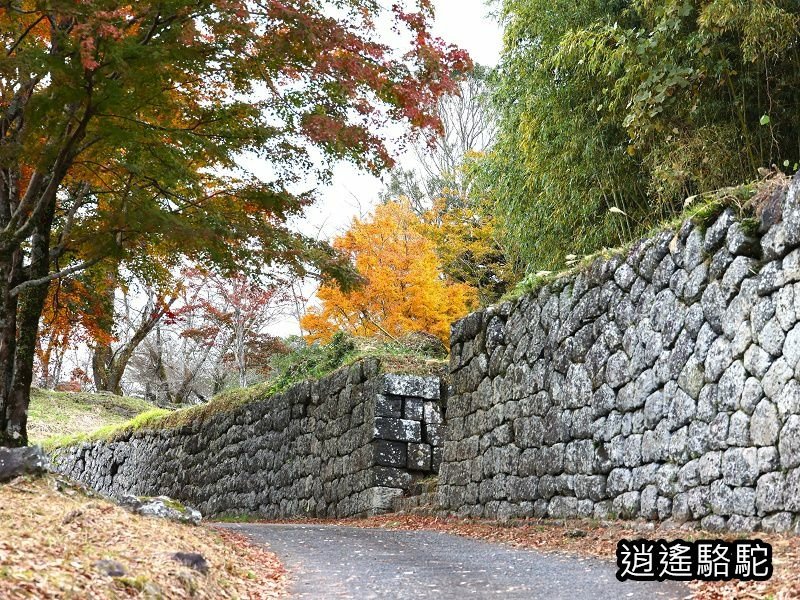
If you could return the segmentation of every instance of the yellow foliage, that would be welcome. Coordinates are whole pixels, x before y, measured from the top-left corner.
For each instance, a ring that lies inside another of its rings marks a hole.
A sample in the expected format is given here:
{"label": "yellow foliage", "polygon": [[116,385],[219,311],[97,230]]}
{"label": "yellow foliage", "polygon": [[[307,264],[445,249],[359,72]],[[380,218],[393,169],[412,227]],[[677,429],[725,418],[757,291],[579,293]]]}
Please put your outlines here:
{"label": "yellow foliage", "polygon": [[336,331],[343,330],[361,336],[385,336],[398,337],[411,332],[423,331],[435,335],[447,344],[451,322],[467,313],[476,306],[476,291],[469,285],[447,281],[441,270],[433,242],[423,234],[423,225],[406,201],[381,204],[369,220],[356,220],[348,231],[334,241],[334,246],[350,255],[365,281],[364,286],[344,294],[336,285],[323,285],[318,293],[322,306],[310,309],[300,322],[311,340],[328,340]]}
{"label": "yellow foliage", "polygon": [[485,199],[459,200],[456,194],[445,190],[444,195],[434,200],[433,205],[422,217],[424,224],[424,235],[433,242],[443,270],[452,280],[467,283],[478,291],[480,303],[486,305],[496,302],[519,278],[512,262],[507,260],[503,250],[498,241],[500,227],[490,202]]}

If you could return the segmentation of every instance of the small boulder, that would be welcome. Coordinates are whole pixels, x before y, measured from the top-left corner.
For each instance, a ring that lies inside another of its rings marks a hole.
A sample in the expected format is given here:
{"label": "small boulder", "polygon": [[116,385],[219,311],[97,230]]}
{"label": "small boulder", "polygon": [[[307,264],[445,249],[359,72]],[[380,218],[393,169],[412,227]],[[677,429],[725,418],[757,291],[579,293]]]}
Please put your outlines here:
{"label": "small boulder", "polygon": [[172,559],[180,563],[185,566],[195,570],[203,574],[207,574],[209,570],[209,566],[203,555],[197,553],[178,552],[172,555]]}
{"label": "small boulder", "polygon": [[197,525],[201,522],[202,516],[200,512],[190,507],[185,506],[180,503],[165,496],[153,497],[139,497],[132,495],[124,495],[117,500],[121,506],[137,514],[167,519],[179,523]]}
{"label": "small boulder", "polygon": [[36,447],[9,448],[0,447],[0,483],[9,481],[21,475],[30,474],[37,474],[47,472],[49,463],[47,457],[37,445]]}
{"label": "small boulder", "polygon": [[104,559],[96,562],[94,565],[97,570],[110,577],[122,577],[126,575],[126,571],[122,564],[116,561],[108,559]]}

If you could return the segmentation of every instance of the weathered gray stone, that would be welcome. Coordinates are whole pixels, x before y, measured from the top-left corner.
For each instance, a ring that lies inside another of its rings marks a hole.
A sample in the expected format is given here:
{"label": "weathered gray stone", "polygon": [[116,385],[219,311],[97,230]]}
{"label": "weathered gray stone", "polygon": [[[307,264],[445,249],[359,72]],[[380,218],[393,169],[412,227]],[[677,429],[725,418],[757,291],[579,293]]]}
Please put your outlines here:
{"label": "weathered gray stone", "polygon": [[781,258],[785,255],[787,247],[786,234],[786,230],[783,223],[776,223],[761,237],[761,246],[764,259],[770,261]]}
{"label": "weathered gray stone", "polygon": [[791,529],[792,517],[791,513],[785,512],[780,512],[763,518],[761,522],[761,528],[764,532],[771,533],[785,533]]}
{"label": "weathered gray stone", "polygon": [[118,503],[124,508],[140,515],[165,519],[186,524],[199,525],[202,517],[200,512],[190,507],[185,506],[166,496],[153,497],[137,496],[130,494],[123,494],[118,499]]}
{"label": "weathered gray stone", "polygon": [[639,513],[640,501],[640,492],[636,491],[632,491],[630,492],[626,492],[616,497],[612,501],[612,509],[622,518],[633,518]]}
{"label": "weathered gray stone", "polygon": [[715,451],[707,453],[700,458],[697,463],[697,471],[701,484],[706,485],[717,479],[721,476],[722,452]]}
{"label": "weathered gray stone", "polygon": [[734,514],[729,517],[727,521],[727,529],[732,532],[739,533],[746,533],[755,531],[760,525],[761,519],[757,517],[750,517],[742,516],[738,514]]}
{"label": "weathered gray stone", "polygon": [[710,484],[709,490],[709,494],[711,509],[715,515],[731,515],[734,511],[734,494],[733,489],[718,479]]}
{"label": "weathered gray stone", "polygon": [[[701,297],[707,285],[708,279],[708,268],[705,263],[701,263],[690,271],[687,279],[683,287],[683,291],[682,295],[685,302],[690,303],[697,302]],[[702,305],[696,304],[696,305],[702,315]]]}
{"label": "weathered gray stone", "polygon": [[720,280],[724,275],[726,270],[732,262],[734,257],[727,249],[725,246],[714,253],[709,266],[709,278],[712,280]]}
{"label": "weathered gray stone", "polygon": [[753,255],[759,243],[751,237],[747,235],[742,227],[739,223],[733,223],[728,230],[726,240],[726,244],[728,251],[735,255]]}
{"label": "weathered gray stone", "polygon": [[682,390],[678,390],[675,394],[670,403],[667,418],[667,425],[670,430],[673,431],[687,425],[695,415],[697,408],[695,400]]}
{"label": "weathered gray stone", "polygon": [[756,377],[760,378],[764,376],[772,364],[772,359],[768,353],[758,346],[754,344],[747,349],[744,355],[744,365],[748,372]]}
{"label": "weathered gray stone", "polygon": [[178,562],[184,566],[197,571],[205,576],[210,568],[208,563],[204,557],[200,554],[195,552],[177,552],[171,555],[172,560]]}
{"label": "weathered gray stone", "polygon": [[759,469],[761,473],[764,473],[777,470],[780,465],[779,457],[777,448],[773,447],[760,447],[758,451]]}
{"label": "weathered gray stone", "polygon": [[700,524],[701,528],[707,531],[716,532],[720,532],[727,529],[727,521],[724,517],[717,515],[708,515],[700,520]]}
{"label": "weathered gray stone", "polygon": [[733,358],[729,341],[723,337],[719,337],[710,346],[705,362],[705,380],[708,382],[717,382],[723,373],[730,365],[733,361]]}
{"label": "weathered gray stone", "polygon": [[44,473],[48,470],[49,461],[47,457],[37,445],[32,447],[14,448],[0,447],[0,483],[11,480],[21,475]]}
{"label": "weathered gray stone", "polygon": [[742,256],[737,256],[728,267],[722,279],[722,289],[728,293],[735,293],[745,279],[753,274],[756,270],[756,262],[750,258]]}
{"label": "weathered gray stone", "polygon": [[764,399],[759,402],[754,411],[750,423],[750,437],[753,444],[757,446],[773,446],[777,441],[781,426],[776,407],[771,401]]}
{"label": "weathered gray stone", "polygon": [[623,351],[619,351],[611,356],[608,361],[606,367],[606,383],[616,390],[631,380],[629,370],[629,360],[627,355]]}
{"label": "weathered gray stone", "polygon": [[775,260],[764,265],[759,273],[758,278],[759,282],[758,289],[760,295],[767,295],[778,289],[786,283],[786,279],[781,260]]}
{"label": "weathered gray stone", "polygon": [[505,344],[505,322],[499,317],[495,316],[490,320],[486,330],[486,336],[485,343],[487,352],[490,356],[497,347]]}
{"label": "weathered gray stone", "polygon": [[393,441],[418,442],[422,442],[422,436],[421,425],[419,421],[413,421],[405,419],[375,418],[374,435],[377,439]]}
{"label": "weathered gray stone", "polygon": [[426,424],[431,425],[431,424],[438,425],[443,423],[443,417],[439,405],[433,402],[425,402],[424,407],[423,419]]}
{"label": "weathered gray stone", "polygon": [[719,380],[717,392],[718,407],[727,410],[734,410],[739,406],[743,392],[747,375],[745,368],[741,361],[735,361],[727,368]]}
{"label": "weathered gray stone", "polygon": [[678,380],[678,385],[692,398],[698,398],[705,379],[703,363],[693,355],[687,361],[680,373]]}
{"label": "weathered gray stone", "polygon": [[738,487],[733,489],[733,499],[732,514],[739,515],[745,515],[752,516],[756,514],[756,490],[750,487]]}
{"label": "weathered gray stone", "polygon": [[747,446],[750,442],[749,430],[750,424],[750,417],[741,411],[736,411],[730,418],[727,442],[728,446]]}
{"label": "weathered gray stone", "polygon": [[756,487],[756,494],[755,503],[758,514],[762,516],[766,514],[779,511],[784,508],[785,501],[786,485],[785,476],[781,473],[768,473],[759,477]]}
{"label": "weathered gray stone", "polygon": [[431,400],[438,400],[440,397],[440,381],[438,377],[426,377],[410,375],[388,374],[385,377],[385,393],[395,395],[421,398]]}
{"label": "weathered gray stone", "polygon": [[403,418],[409,420],[422,421],[424,413],[424,401],[419,398],[406,398],[403,403]]}
{"label": "weathered gray stone", "polygon": [[397,467],[405,467],[408,459],[407,452],[407,443],[378,440],[374,442],[375,454],[375,460],[378,465]]}
{"label": "weathered gray stone", "polygon": [[760,474],[757,449],[755,448],[734,448],[725,451],[722,456],[722,473],[723,481],[728,484],[734,486],[747,486],[754,485],[759,474]]}
{"label": "weathered gray stone", "polygon": [[751,377],[746,380],[741,399],[739,408],[747,414],[752,414],[758,403],[763,397],[763,390],[757,378]]}
{"label": "weathered gray stone", "polygon": [[787,419],[780,433],[778,449],[780,457],[781,466],[786,469],[800,466],[800,415],[790,415]]}
{"label": "weathered gray stone", "polygon": [[791,379],[774,398],[777,409],[780,415],[784,416],[788,414],[796,414],[800,413],[800,382],[796,379]]}
{"label": "weathered gray stone", "polygon": [[371,484],[372,486],[380,488],[383,487],[390,488],[407,489],[411,481],[411,474],[405,470],[392,467],[385,467],[379,466],[372,469],[371,473],[373,478]]}
{"label": "weathered gray stone", "polygon": [[779,358],[772,364],[764,376],[761,383],[764,393],[768,398],[775,399],[782,390],[785,385],[793,376],[793,370],[789,367],[787,363],[783,358]]}
{"label": "weathered gray stone", "polygon": [[783,330],[787,332],[791,330],[797,322],[794,299],[794,286],[787,286],[780,289],[775,295],[775,315]]}
{"label": "weathered gray stone", "polygon": [[683,268],[690,271],[699,265],[703,262],[703,246],[704,242],[702,232],[698,229],[694,229],[687,238],[682,260]]}
{"label": "weathered gray stone", "polygon": [[731,208],[726,208],[717,218],[713,224],[709,227],[705,233],[705,239],[703,245],[704,252],[711,253],[722,245],[726,239],[729,229],[735,222],[735,214]]}
{"label": "weathered gray stone", "polygon": [[800,324],[793,327],[787,334],[782,349],[782,356],[791,369],[795,369],[800,361]]}
{"label": "weathered gray stone", "polygon": [[432,472],[432,448],[429,444],[419,443],[408,443],[408,454],[407,467],[412,470]]}
{"label": "weathered gray stone", "polygon": [[624,263],[614,272],[614,280],[620,288],[626,291],[630,290],[630,289],[637,277],[636,273],[630,265]]}
{"label": "weathered gray stone", "polygon": [[715,419],[717,415],[717,384],[709,384],[702,387],[699,395],[696,416],[696,418],[704,422],[709,423]]}
{"label": "weathered gray stone", "polygon": [[774,318],[769,320],[759,332],[756,338],[760,347],[774,357],[780,356],[783,348],[786,335],[777,318]]}

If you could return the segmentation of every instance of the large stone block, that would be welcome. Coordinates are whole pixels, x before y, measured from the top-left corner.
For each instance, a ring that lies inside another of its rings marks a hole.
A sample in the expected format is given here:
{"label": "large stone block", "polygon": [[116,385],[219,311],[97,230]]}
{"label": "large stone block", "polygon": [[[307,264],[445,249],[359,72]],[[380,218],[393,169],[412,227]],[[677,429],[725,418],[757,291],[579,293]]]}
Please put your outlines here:
{"label": "large stone block", "polygon": [[424,471],[428,472],[432,471],[432,448],[430,445],[421,443],[410,443],[408,446],[408,454],[407,467],[412,470],[419,471]]}
{"label": "large stone block", "polygon": [[429,400],[438,400],[440,397],[440,381],[438,377],[431,376],[427,377],[410,375],[390,374],[384,375],[384,392],[388,394],[421,398]]}
{"label": "large stone block", "polygon": [[375,417],[399,418],[403,418],[402,409],[402,403],[403,401],[401,397],[382,394],[376,395],[375,412]]}
{"label": "large stone block", "polygon": [[376,418],[374,426],[374,438],[379,439],[393,441],[416,442],[422,442],[422,436],[421,423],[418,421],[413,421],[405,419],[381,418]]}
{"label": "large stone block", "polygon": [[407,489],[412,480],[411,474],[404,469],[400,469],[391,467],[376,467],[370,472],[371,478],[370,485],[380,487],[386,487],[403,489]]}
{"label": "large stone block", "polygon": [[403,409],[403,418],[409,420],[422,421],[424,416],[424,401],[420,398],[405,398]]}
{"label": "large stone block", "polygon": [[379,465],[393,467],[405,467],[408,459],[408,451],[407,453],[408,444],[403,442],[396,442],[381,440],[373,442],[375,462]]}

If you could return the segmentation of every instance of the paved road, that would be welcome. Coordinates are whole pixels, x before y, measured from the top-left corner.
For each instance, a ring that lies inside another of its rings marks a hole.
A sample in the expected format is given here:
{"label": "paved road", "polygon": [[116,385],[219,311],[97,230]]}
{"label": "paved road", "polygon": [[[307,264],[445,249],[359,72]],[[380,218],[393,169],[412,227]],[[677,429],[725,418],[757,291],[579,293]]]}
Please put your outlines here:
{"label": "paved road", "polygon": [[615,579],[615,564],[592,559],[572,558],[511,548],[438,532],[371,529],[310,525],[226,524],[228,528],[244,534],[257,544],[267,547],[278,555],[292,576],[292,598],[320,600],[356,599],[407,600],[415,599],[461,600],[465,597],[537,600],[634,599],[656,600],[686,598],[689,592],[683,585],[675,583],[620,583]]}

